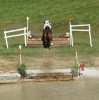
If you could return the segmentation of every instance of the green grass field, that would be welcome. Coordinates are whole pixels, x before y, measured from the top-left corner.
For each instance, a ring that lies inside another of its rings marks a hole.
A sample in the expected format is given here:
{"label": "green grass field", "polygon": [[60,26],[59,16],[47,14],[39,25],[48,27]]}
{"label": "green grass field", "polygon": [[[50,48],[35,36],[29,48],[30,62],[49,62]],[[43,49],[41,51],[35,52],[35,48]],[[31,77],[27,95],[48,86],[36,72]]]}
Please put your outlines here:
{"label": "green grass field", "polygon": [[[18,45],[21,44],[24,52],[23,53],[24,56],[29,57],[40,57],[51,56],[61,57],[65,56],[68,58],[76,55],[75,54],[74,48],[77,47],[79,48],[79,56],[82,56],[82,58],[87,59],[92,58],[99,57],[99,46],[98,48],[99,40],[99,15],[99,0],[37,0],[12,0],[0,0],[0,56],[6,57],[17,56],[18,56]],[[27,48],[22,44],[24,44],[23,37],[17,37],[8,39],[9,43],[9,49],[6,49],[5,45],[4,34],[3,32],[7,30],[11,30],[21,28],[26,27],[26,19],[27,15],[30,19],[29,20],[29,30],[31,30],[33,34],[40,35],[42,34],[43,24],[44,20],[47,18],[51,21],[52,25],[53,33],[55,35],[62,34],[68,31],[69,31],[69,27],[68,18],[72,18],[73,19],[72,24],[91,24],[92,38],[93,47],[91,48],[89,44],[89,37],[88,33],[84,32],[74,32],[73,37],[74,35],[74,46],[72,47],[66,47],[56,48],[52,48],[49,53],[44,50],[46,49],[42,48]],[[86,62],[89,63],[91,62]]]}

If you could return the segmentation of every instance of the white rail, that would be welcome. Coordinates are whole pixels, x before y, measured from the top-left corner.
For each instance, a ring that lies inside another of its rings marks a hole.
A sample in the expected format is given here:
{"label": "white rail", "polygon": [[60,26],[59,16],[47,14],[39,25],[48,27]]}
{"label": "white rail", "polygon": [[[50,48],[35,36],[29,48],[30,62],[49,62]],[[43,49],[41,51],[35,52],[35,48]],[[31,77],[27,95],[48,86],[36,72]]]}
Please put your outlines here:
{"label": "white rail", "polygon": [[84,26],[89,26],[91,24],[82,24],[78,25],[72,25],[72,27]]}

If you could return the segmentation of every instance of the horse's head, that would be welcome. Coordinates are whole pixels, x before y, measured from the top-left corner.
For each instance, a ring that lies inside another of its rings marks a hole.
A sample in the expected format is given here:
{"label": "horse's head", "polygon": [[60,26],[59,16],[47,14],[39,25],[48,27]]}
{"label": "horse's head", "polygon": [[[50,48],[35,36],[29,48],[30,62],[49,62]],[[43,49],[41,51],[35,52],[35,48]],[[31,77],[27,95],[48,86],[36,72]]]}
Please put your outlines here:
{"label": "horse's head", "polygon": [[51,27],[46,26],[44,30],[43,31],[43,35],[46,37],[50,37],[48,38],[52,39],[52,29],[49,28]]}

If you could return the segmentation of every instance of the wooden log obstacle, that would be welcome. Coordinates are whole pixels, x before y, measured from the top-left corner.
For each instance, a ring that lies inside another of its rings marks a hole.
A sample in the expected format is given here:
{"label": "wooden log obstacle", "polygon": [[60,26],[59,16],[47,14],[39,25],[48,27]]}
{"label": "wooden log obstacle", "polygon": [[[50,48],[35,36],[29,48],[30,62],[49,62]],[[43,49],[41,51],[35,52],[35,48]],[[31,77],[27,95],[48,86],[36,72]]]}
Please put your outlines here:
{"label": "wooden log obstacle", "polygon": [[[73,46],[74,42],[72,41],[74,41],[73,36],[73,32],[78,31],[88,32],[89,33],[90,45],[92,48],[92,39],[91,32],[91,28],[90,24],[86,24],[74,25],[71,24],[72,19],[71,18],[67,19],[69,20],[70,28],[70,35],[69,33],[70,36],[68,38],[60,36],[61,37],[53,37],[53,39],[52,43],[53,43],[52,47],[68,46]],[[32,33],[28,34],[29,33],[28,29],[28,25],[29,17],[27,17],[27,27],[26,27],[19,29],[12,30],[8,31],[4,31],[4,36],[7,49],[8,47],[8,38],[10,38],[20,36],[24,36],[24,40],[25,46],[32,47],[43,47],[43,43],[41,39],[41,37],[34,37],[30,39],[29,40],[28,35],[32,35],[30,34]],[[12,36],[10,33],[18,32],[19,31],[23,31],[23,33],[13,34]],[[81,27],[81,29],[78,28]],[[10,35],[8,35],[9,33]]]}
{"label": "wooden log obstacle", "polygon": [[[58,47],[65,46],[63,47],[67,46],[70,46],[70,42],[69,38],[61,37],[53,37],[52,44],[51,42],[51,47]],[[43,47],[43,43],[40,37],[35,37],[37,38],[28,39],[27,46],[30,47]]]}

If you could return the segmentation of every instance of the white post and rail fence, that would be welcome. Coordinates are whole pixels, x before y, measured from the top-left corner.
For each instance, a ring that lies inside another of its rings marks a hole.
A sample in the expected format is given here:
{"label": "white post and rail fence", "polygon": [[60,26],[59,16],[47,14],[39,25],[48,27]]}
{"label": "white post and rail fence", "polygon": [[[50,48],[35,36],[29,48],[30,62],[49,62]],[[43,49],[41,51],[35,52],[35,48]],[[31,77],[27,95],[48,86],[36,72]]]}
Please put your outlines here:
{"label": "white post and rail fence", "polygon": [[[27,46],[28,36],[27,37],[29,25],[29,17],[25,18],[27,19],[27,24],[26,22],[27,26],[26,27],[18,29],[6,31],[4,31],[4,36],[7,49],[8,47],[9,49],[8,42],[8,38],[16,37],[20,36],[24,36],[24,40],[25,46]],[[20,32],[18,31],[22,31],[24,32],[19,34],[19,33],[18,34],[14,34],[14,31],[15,32]],[[11,33],[12,33],[13,33],[13,35],[7,35]]]}
{"label": "white post and rail fence", "polygon": [[[20,36],[24,36],[25,47],[26,45],[27,47],[27,31],[26,33],[27,28],[25,27],[23,28],[13,30],[5,31],[4,32],[4,36],[6,44],[6,47],[9,48],[8,45],[8,38],[16,37]],[[8,35],[8,34],[16,32],[18,32],[19,31],[23,31],[24,32],[20,34]]]}
{"label": "white post and rail fence", "polygon": [[[73,40],[74,42],[73,35],[73,31],[77,31],[88,32],[89,33],[90,45],[92,48],[92,39],[91,32],[91,28],[90,24],[86,24],[74,25],[71,24],[72,19],[70,17],[69,21],[70,27],[70,44],[72,47],[74,43]],[[84,28],[82,27],[86,27],[86,29],[79,29],[79,27]]]}

